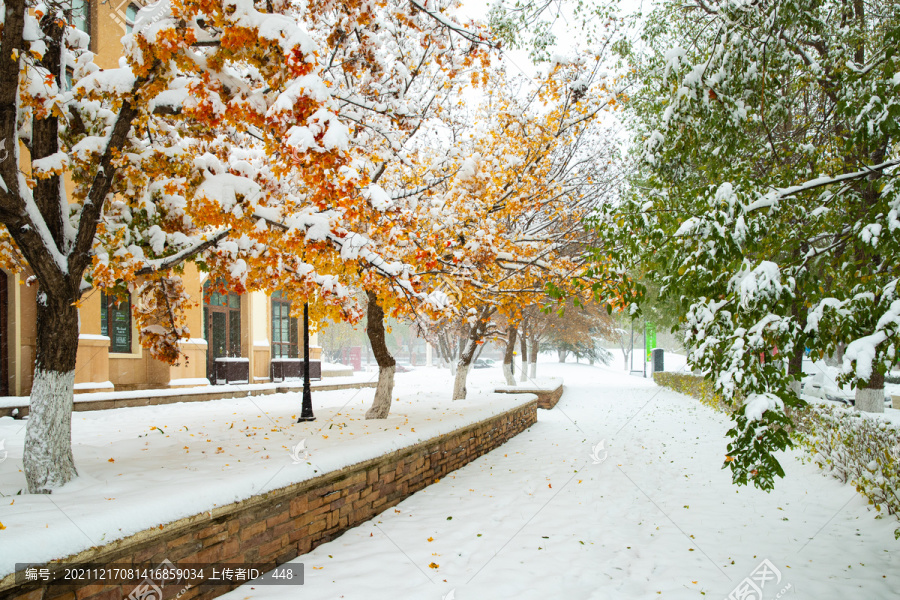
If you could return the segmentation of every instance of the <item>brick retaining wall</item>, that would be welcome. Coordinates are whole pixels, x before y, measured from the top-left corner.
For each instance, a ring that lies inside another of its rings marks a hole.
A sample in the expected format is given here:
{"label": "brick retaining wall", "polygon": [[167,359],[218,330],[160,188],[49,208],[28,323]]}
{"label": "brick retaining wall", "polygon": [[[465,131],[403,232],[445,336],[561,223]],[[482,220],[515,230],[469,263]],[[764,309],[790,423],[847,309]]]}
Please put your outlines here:
{"label": "brick retaining wall", "polygon": [[[267,571],[311,550],[397,504],[410,495],[504,443],[536,422],[537,400],[533,400],[514,409],[464,428],[346,468],[155,528],[47,565],[52,570],[86,564],[151,567],[168,560],[176,565],[239,563]],[[120,600],[129,596],[135,585],[99,583],[77,587],[47,586],[34,582],[16,584],[12,573],[0,581],[0,598],[22,600]],[[177,595],[179,600],[208,599],[225,593],[239,584],[213,586],[201,585],[184,590],[182,586],[165,586],[163,600],[169,600]]]}
{"label": "brick retaining wall", "polygon": [[538,398],[538,408],[550,410],[554,408],[561,398],[564,390],[563,384],[562,383],[557,387],[552,389],[521,387],[506,387],[498,388],[494,391],[498,393],[515,394],[535,394]]}

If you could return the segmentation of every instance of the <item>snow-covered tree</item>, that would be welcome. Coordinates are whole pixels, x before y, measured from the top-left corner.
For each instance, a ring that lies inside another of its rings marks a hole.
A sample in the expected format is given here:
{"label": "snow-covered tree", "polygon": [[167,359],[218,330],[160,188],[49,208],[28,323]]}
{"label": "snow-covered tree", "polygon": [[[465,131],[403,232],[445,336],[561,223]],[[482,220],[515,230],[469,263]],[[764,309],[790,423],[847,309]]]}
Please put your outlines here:
{"label": "snow-covered tree", "polygon": [[[77,303],[93,287],[136,292],[135,315],[142,342],[158,359],[177,361],[179,340],[190,335],[182,319],[189,302],[177,273],[189,259],[237,292],[279,289],[298,306],[311,298],[320,318],[355,320],[363,313],[342,279],[344,262],[389,280],[391,289],[414,291],[410,267],[381,257],[378,238],[360,226],[360,213],[381,210],[382,198],[371,186],[379,167],[367,142],[368,136],[388,136],[393,151],[422,107],[396,91],[413,79],[398,39],[413,38],[421,47],[454,48],[450,32],[477,46],[481,40],[442,14],[450,4],[430,2],[427,9],[405,2],[362,3],[322,2],[315,4],[234,0],[157,3],[139,11],[133,32],[123,38],[124,58],[119,68],[102,70],[96,65],[85,35],[69,25],[73,4],[68,0],[11,0],[4,5],[0,68],[0,135],[11,155],[0,166],[0,222],[4,227],[0,250],[4,267],[31,269],[38,287],[36,366],[23,464],[30,492],[47,492],[76,476],[71,450],[71,411],[78,330]],[[395,127],[364,131],[357,117],[363,112],[386,114]],[[67,195],[64,178],[74,182],[74,194]],[[349,46],[350,55],[334,61]]]}
{"label": "snow-covered tree", "polygon": [[545,299],[549,283],[564,289],[584,270],[579,255],[571,250],[582,245],[585,233],[581,220],[608,192],[611,145],[603,140],[598,123],[602,114],[616,103],[617,95],[613,85],[604,78],[597,61],[558,61],[548,69],[536,89],[522,91],[500,71],[490,73],[476,127],[463,131],[468,137],[459,136],[453,156],[458,165],[433,200],[431,230],[421,231],[415,239],[419,269],[451,297],[466,322],[467,342],[459,354],[453,398],[465,398],[468,368],[484,338],[497,328],[496,316],[504,323],[519,323],[523,309]]}
{"label": "snow-covered tree", "polygon": [[699,0],[693,3],[663,2],[647,21],[641,51],[632,54],[640,87],[630,102],[640,164],[631,193],[597,219],[598,232],[621,243],[613,254],[616,264],[647,270],[647,277],[661,284],[661,298],[672,303],[684,324],[690,364],[704,373],[737,409],[726,461],[735,481],[771,489],[775,476],[784,474],[773,453],[790,445],[786,408],[803,404],[797,395],[804,351],[823,358],[845,343],[843,380],[856,386],[859,410],[882,410],[884,373],[897,363],[897,345],[900,340],[900,298],[897,294],[900,195],[897,182],[900,87],[900,4],[895,2],[777,0],[764,3],[729,0]]}

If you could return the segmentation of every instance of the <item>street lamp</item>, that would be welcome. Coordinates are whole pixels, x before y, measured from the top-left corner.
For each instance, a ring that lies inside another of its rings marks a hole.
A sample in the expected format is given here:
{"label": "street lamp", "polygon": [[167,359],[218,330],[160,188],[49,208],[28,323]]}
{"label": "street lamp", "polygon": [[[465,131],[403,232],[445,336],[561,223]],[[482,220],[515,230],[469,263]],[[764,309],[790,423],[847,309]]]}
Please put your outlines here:
{"label": "street lamp", "polygon": [[310,379],[309,333],[308,301],[304,304],[303,325],[304,361],[304,376],[303,393],[301,414],[297,422],[315,421],[316,419],[313,413],[312,405]]}

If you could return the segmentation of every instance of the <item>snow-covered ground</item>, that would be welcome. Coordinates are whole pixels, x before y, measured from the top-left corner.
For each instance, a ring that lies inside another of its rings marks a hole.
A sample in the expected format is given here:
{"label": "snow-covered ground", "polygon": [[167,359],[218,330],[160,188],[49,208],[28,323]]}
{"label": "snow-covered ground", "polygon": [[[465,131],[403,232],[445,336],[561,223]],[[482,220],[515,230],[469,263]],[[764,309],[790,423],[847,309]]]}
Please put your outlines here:
{"label": "snow-covered ground", "polygon": [[539,411],[539,422],[528,431],[361,526],[297,559],[306,565],[303,588],[244,586],[226,596],[230,600],[357,599],[578,599],[727,598],[734,590],[765,578],[762,598],[897,598],[899,565],[894,518],[877,519],[854,489],[822,475],[816,466],[799,462],[794,453],[782,457],[787,476],[772,493],[732,486],[728,471],[722,469],[729,420],[694,400],[657,386],[648,380],[623,374],[621,361],[608,367],[549,363],[539,364],[538,376],[564,377],[566,392],[554,411]]}
{"label": "snow-covered ground", "polygon": [[372,388],[312,393],[316,422],[296,423],[301,407],[301,393],[288,393],[230,399],[75,413],[73,417],[73,452],[80,477],[51,495],[16,495],[26,487],[22,461],[26,421],[0,417],[0,559],[0,577],[12,572],[16,562],[37,563],[66,556],[150,528],[388,453],[504,412],[527,400],[521,396],[492,393],[493,374],[473,372],[468,400],[450,402],[451,382],[448,370],[426,369],[396,374],[395,400],[388,420],[366,421],[364,415],[375,393]]}
{"label": "snow-covered ground", "polygon": [[[554,411],[539,411],[539,423],[501,447],[333,541],[298,559],[305,564],[306,583],[302,588],[245,586],[229,594],[228,599],[291,600],[298,598],[484,599],[491,598],[725,598],[769,560],[764,599],[781,598],[895,598],[899,568],[894,518],[877,519],[853,488],[821,475],[818,469],[787,454],[782,461],[788,475],[771,494],[732,486],[728,472],[721,469],[729,420],[695,401],[624,372],[620,353],[609,367],[557,363],[551,355],[538,365],[538,377],[563,377],[567,391]],[[0,437],[9,455],[0,464],[0,553],[0,573],[10,572],[13,562],[45,560],[298,480],[446,431],[513,406],[520,398],[484,393],[503,382],[500,368],[471,371],[468,402],[449,403],[450,375],[446,370],[419,368],[397,376],[397,401],[387,422],[365,422],[362,417],[373,390],[354,390],[314,394],[318,422],[295,425],[300,396],[292,394],[81,413],[74,416],[75,455],[81,478],[51,496],[12,496],[25,485],[20,467],[24,422],[0,418]],[[311,456],[295,465],[291,451],[303,439]],[[684,358],[667,353],[666,367],[683,368]]]}

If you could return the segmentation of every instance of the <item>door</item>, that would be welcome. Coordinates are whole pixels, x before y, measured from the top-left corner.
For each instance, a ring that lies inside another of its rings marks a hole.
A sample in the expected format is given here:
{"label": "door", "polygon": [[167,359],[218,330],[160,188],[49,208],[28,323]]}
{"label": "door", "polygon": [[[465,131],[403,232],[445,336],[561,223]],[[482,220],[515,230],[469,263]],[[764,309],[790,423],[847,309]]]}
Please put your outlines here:
{"label": "door", "polygon": [[207,368],[207,377],[212,383],[216,383],[215,372],[215,359],[226,357],[241,357],[241,322],[240,295],[210,290],[217,286],[210,286],[207,282],[204,286],[204,332],[208,345]]}

